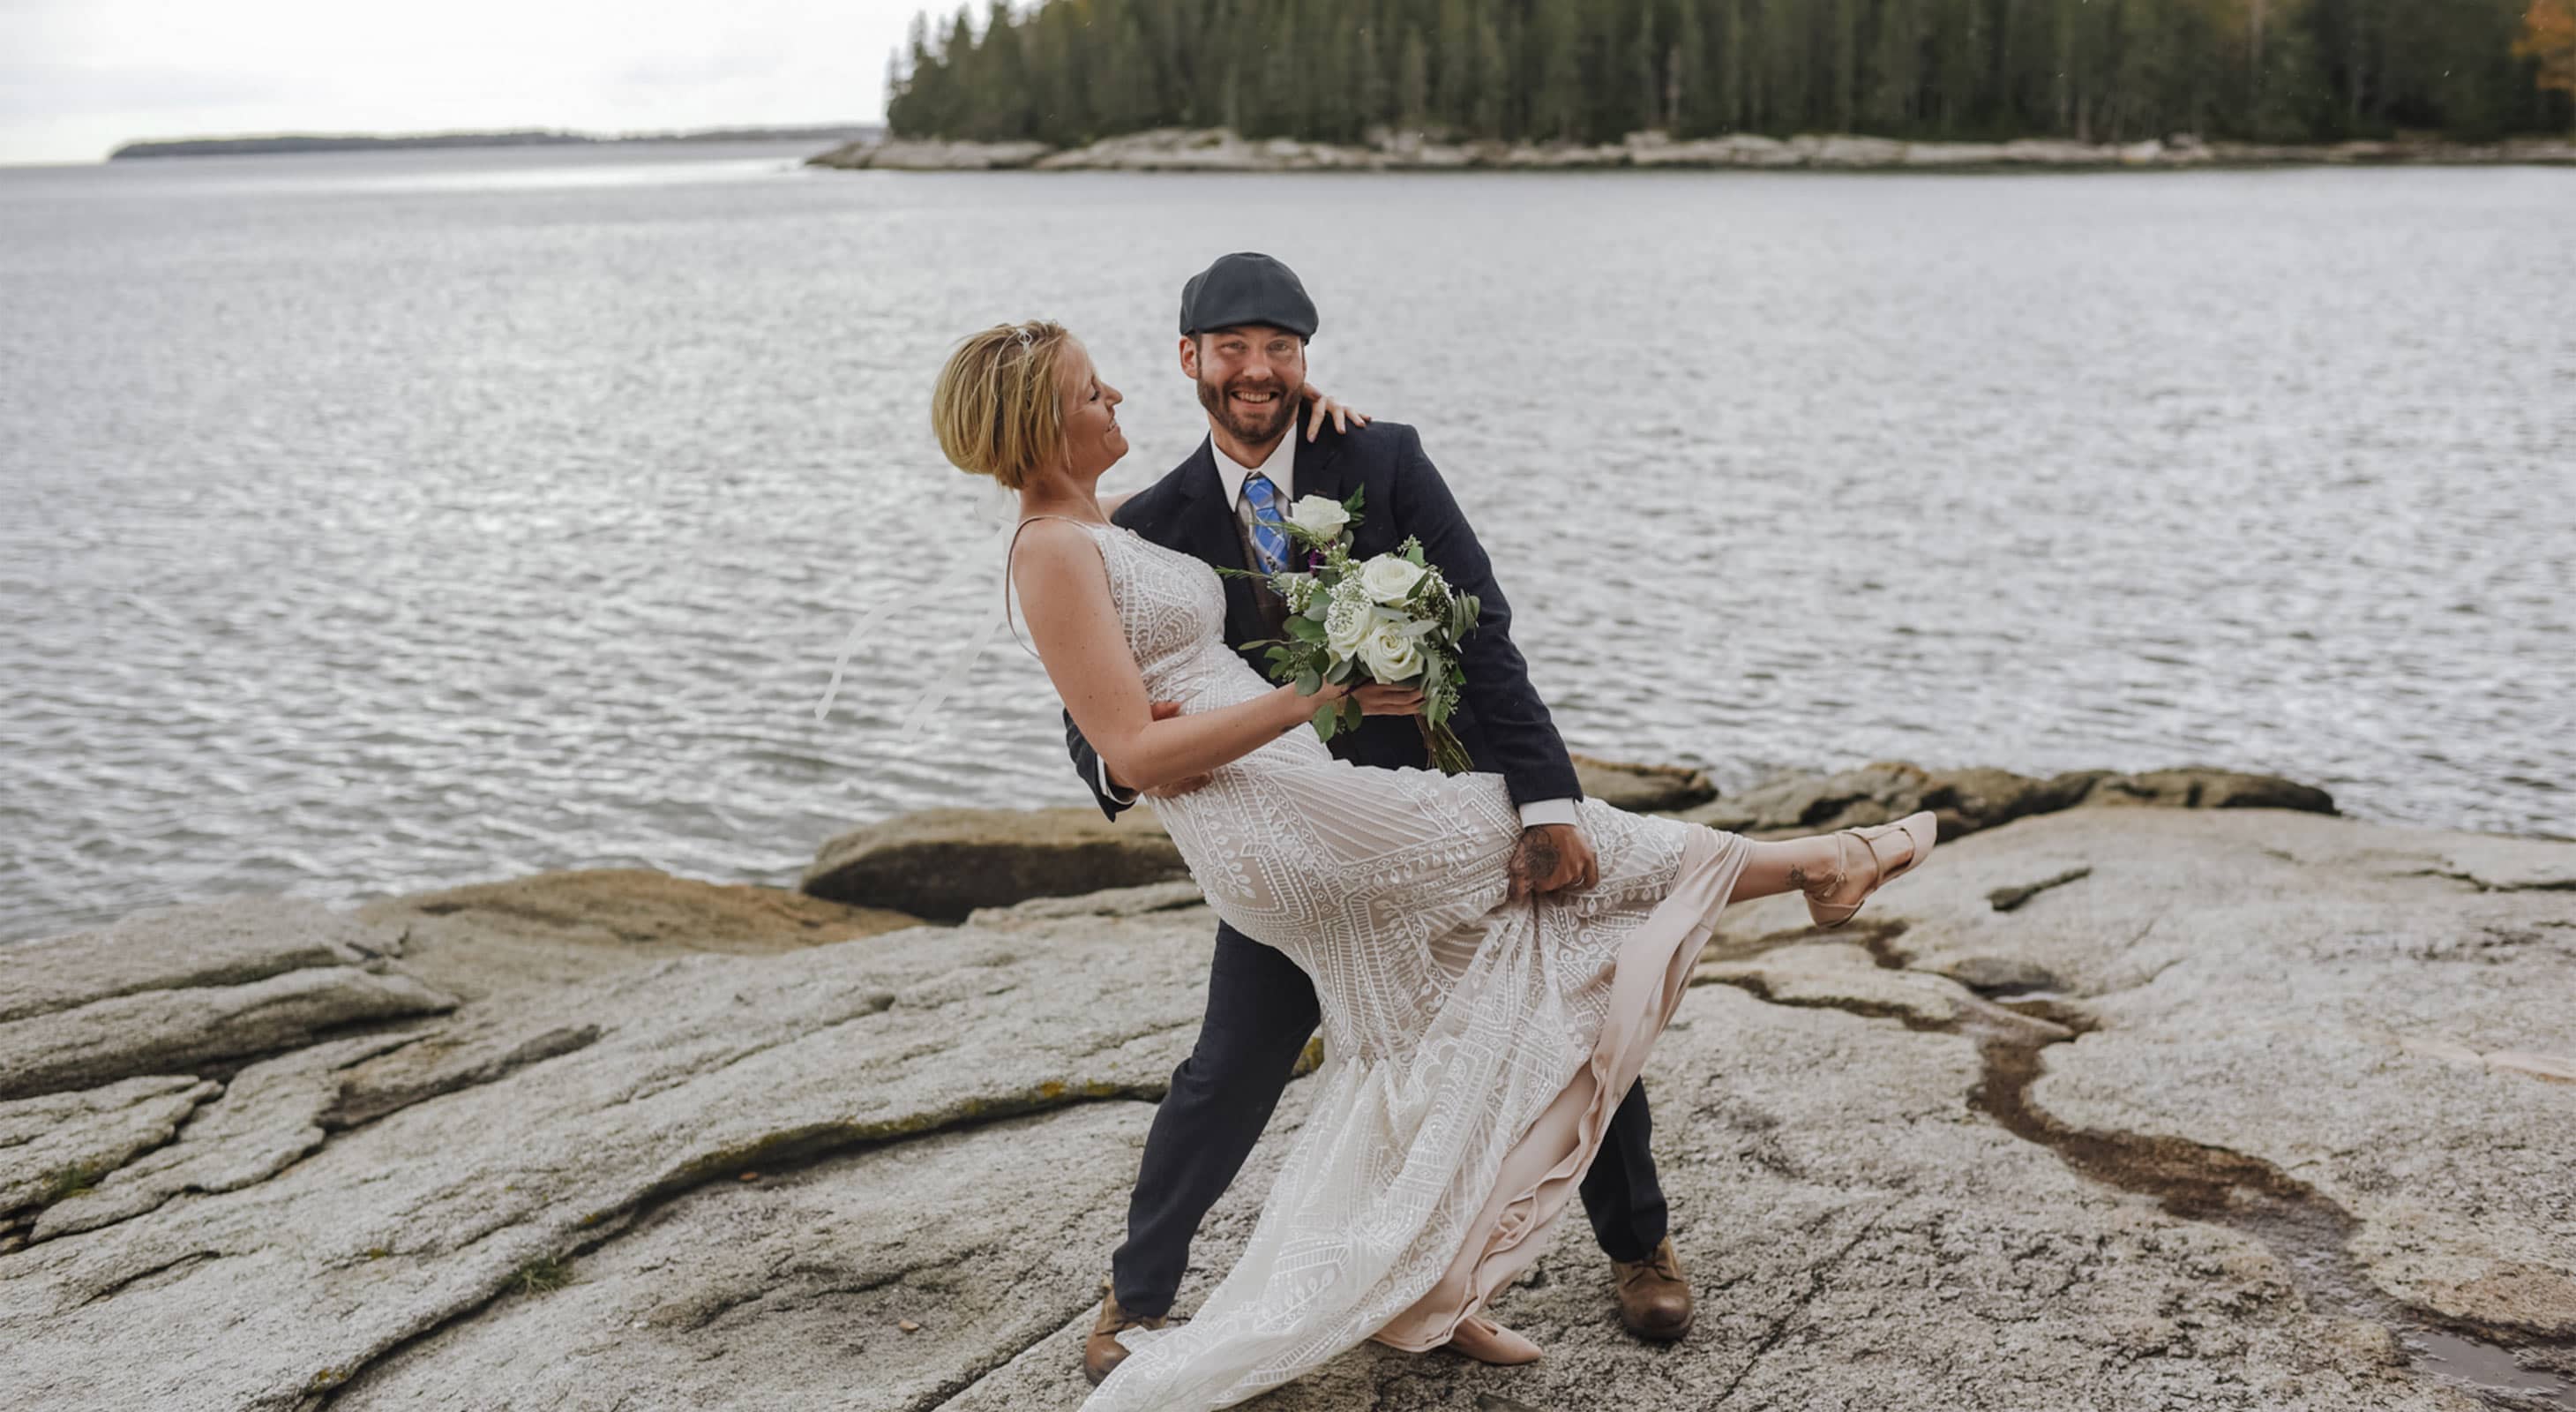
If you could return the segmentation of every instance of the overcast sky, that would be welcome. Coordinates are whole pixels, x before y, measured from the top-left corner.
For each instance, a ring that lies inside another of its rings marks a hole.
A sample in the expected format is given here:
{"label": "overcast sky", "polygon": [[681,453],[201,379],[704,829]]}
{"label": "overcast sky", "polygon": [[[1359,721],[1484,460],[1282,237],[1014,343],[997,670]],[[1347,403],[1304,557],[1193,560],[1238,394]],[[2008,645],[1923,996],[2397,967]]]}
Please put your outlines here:
{"label": "overcast sky", "polygon": [[394,0],[0,0],[0,163],[96,160],[127,139],[299,131],[400,131],[524,127],[620,130],[879,121],[887,56],[902,40],[919,0],[695,0],[685,5],[636,0],[444,0],[435,6]]}

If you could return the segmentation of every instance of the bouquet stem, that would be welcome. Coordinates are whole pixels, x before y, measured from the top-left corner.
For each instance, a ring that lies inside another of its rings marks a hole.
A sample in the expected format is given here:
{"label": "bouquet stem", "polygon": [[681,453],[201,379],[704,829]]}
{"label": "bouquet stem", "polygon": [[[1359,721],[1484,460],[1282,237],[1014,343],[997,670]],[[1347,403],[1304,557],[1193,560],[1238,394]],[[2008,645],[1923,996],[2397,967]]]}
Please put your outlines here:
{"label": "bouquet stem", "polygon": [[1433,764],[1445,774],[1455,775],[1473,772],[1473,764],[1462,743],[1446,724],[1434,726],[1428,719],[1416,716],[1417,722]]}

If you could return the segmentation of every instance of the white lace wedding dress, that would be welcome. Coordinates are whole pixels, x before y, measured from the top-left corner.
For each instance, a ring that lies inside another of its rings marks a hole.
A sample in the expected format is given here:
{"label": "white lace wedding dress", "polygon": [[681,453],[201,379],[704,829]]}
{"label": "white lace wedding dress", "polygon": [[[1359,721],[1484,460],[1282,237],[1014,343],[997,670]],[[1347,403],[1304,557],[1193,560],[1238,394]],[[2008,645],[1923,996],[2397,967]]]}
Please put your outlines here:
{"label": "white lace wedding dress", "polygon": [[[1314,980],[1326,1052],[1308,1112],[1238,1263],[1186,1324],[1122,1335],[1133,1351],[1083,1406],[1087,1412],[1225,1407],[1292,1379],[1372,1336],[1405,1350],[1433,1348],[1538,1256],[1679,995],[1748,852],[1738,837],[1584,801],[1580,822],[1600,861],[1600,884],[1589,892],[1508,906],[1506,862],[1522,828],[1501,776],[1364,768],[1335,760],[1312,731],[1294,731],[1217,771],[1207,786],[1154,805],[1215,912],[1250,937],[1283,951]],[[1220,580],[1206,564],[1118,529],[1078,521],[1095,539],[1149,696],[1195,711],[1223,707],[1273,689],[1223,641],[1226,606]]]}

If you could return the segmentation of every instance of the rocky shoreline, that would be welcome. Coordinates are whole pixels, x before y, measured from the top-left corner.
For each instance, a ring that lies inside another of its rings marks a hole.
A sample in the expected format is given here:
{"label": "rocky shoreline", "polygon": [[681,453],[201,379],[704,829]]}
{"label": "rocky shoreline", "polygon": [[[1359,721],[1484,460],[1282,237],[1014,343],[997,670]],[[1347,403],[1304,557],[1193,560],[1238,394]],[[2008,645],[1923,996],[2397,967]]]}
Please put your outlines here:
{"label": "rocky shoreline", "polygon": [[1749,133],[1680,141],[1658,132],[1633,133],[1620,143],[1595,145],[1441,141],[1416,133],[1383,134],[1367,145],[1338,145],[1283,138],[1250,141],[1226,129],[1161,129],[1111,137],[1080,148],[1059,149],[1037,142],[995,143],[889,138],[856,141],[817,155],[807,164],[826,168],[921,171],[1073,170],[1233,172],[1683,169],[1882,171],[2161,170],[2282,166],[2576,164],[2576,140],[2523,138],[2488,144],[2374,141],[2304,146],[2204,141],[2184,135],[2129,144],[2097,144],[2051,139],[2024,139],[2000,143],[1916,142],[1847,134],[1803,134],[1781,139]]}
{"label": "rocky shoreline", "polygon": [[[922,816],[835,839],[797,893],[628,872],[560,873],[391,899],[354,910],[259,898],[143,912],[100,930],[14,948],[0,1000],[0,1406],[99,1410],[833,1405],[877,1412],[1076,1406],[1074,1364],[1154,1099],[1196,1032],[1211,918],[1151,827],[1044,813]],[[1719,796],[1691,772],[1584,763],[1587,791],[1760,834],[1865,823],[1926,806],[1943,814],[1942,865],[1888,892],[1849,930],[1818,934],[1788,898],[1731,909],[1649,1074],[1677,1237],[1703,1300],[1699,1330],[1668,1350],[1620,1336],[1596,1256],[1572,1233],[1497,1308],[1551,1351],[1524,1370],[1363,1348],[1264,1401],[1287,1412],[1453,1408],[1726,1407],[2422,1409],[2576,1405],[2576,844],[2401,828],[2339,818],[2318,790],[2213,770],[2025,776],[1881,765]],[[1185,1306],[1232,1260],[1304,1100],[1298,1085],[1195,1253]]]}

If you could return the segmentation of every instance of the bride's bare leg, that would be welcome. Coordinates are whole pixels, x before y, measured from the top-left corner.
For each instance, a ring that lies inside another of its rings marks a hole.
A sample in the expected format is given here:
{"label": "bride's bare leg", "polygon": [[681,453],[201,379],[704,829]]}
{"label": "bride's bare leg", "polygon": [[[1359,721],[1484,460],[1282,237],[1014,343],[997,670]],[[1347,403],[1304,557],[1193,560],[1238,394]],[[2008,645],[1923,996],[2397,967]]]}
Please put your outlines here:
{"label": "bride's bare leg", "polygon": [[1731,903],[1796,891],[1806,895],[1811,920],[1820,928],[1834,928],[1849,921],[1864,901],[1885,883],[1910,871],[1931,852],[1937,840],[1937,819],[1931,811],[1920,811],[1890,825],[1771,843],[1749,841],[1750,856],[1729,899]]}
{"label": "bride's bare leg", "polygon": [[1828,834],[1783,841],[1750,843],[1751,854],[1730,895],[1729,902],[1742,902],[1787,892],[1803,891],[1807,886],[1832,876],[1840,867],[1836,840]]}

